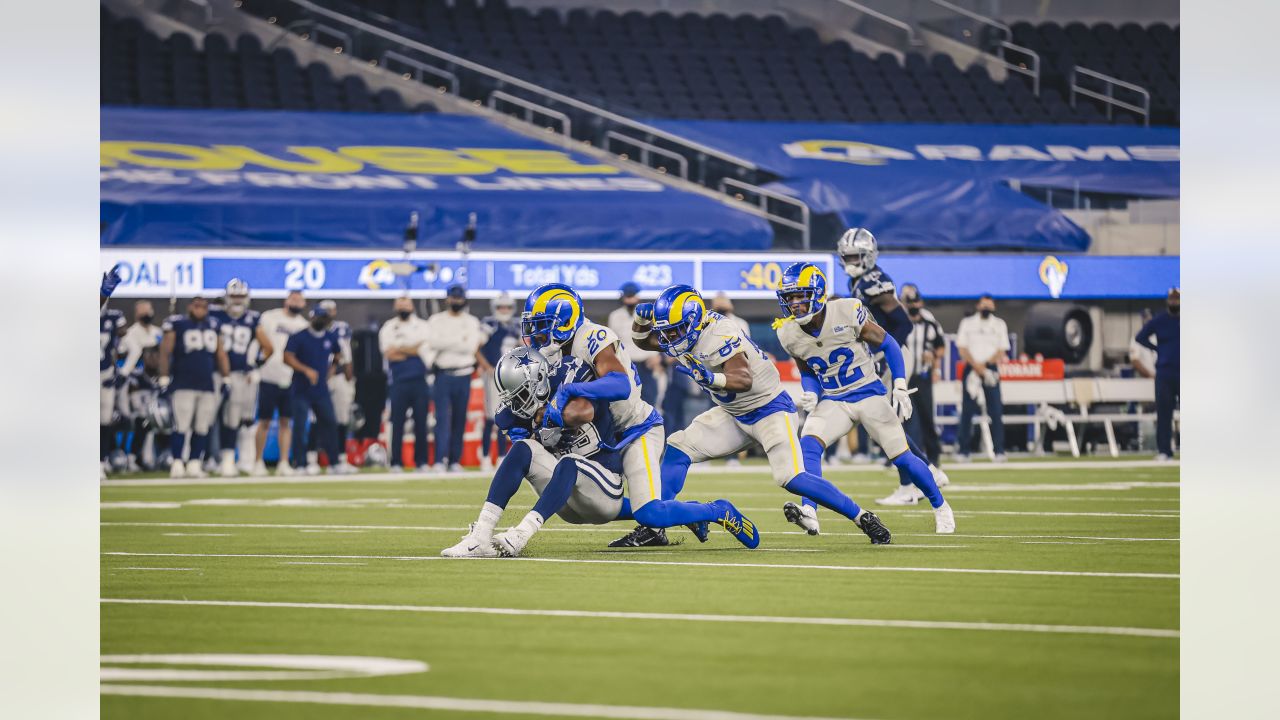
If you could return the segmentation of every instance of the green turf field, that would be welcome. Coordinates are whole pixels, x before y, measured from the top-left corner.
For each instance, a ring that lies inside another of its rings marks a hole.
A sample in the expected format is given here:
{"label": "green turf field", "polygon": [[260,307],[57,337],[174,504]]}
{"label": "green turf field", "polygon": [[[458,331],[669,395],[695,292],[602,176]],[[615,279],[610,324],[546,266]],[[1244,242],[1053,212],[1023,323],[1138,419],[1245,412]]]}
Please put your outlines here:
{"label": "green turf field", "polygon": [[[102,487],[102,654],[107,655],[268,655],[384,658],[426,664],[357,661],[349,668],[289,669],[298,659],[227,658],[216,668],[208,657],[104,661],[104,671],[164,670],[138,679],[104,674],[104,718],[214,718],[587,717],[728,720],[767,716],[865,718],[1169,718],[1178,713],[1179,474],[1176,465],[1084,463],[951,468],[957,535],[935,536],[928,506],[878,511],[894,534],[894,546],[872,547],[854,525],[823,511],[823,535],[811,538],[785,522],[779,507],[790,497],[760,471],[691,475],[685,499],[731,498],[762,528],[761,548],[748,552],[721,530],[702,546],[683,528],[670,531],[682,544],[662,549],[608,550],[603,547],[631,525],[583,528],[552,520],[519,560],[444,560],[437,555],[461,536],[485,497],[485,480],[425,478],[260,484]],[[889,493],[897,478],[879,470],[831,470],[828,476],[861,503]],[[514,500],[500,528],[516,523],[533,501],[527,488]],[[200,680],[175,672],[248,672],[239,679]]]}

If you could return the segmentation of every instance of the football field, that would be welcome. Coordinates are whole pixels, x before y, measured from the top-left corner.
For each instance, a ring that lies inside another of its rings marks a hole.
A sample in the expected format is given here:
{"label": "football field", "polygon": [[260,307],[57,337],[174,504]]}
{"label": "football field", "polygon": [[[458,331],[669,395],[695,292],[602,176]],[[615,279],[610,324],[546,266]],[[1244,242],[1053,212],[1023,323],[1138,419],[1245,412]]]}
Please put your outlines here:
{"label": "football field", "polygon": [[[871,501],[891,491],[897,479],[880,468],[830,469],[828,478],[883,517],[895,544],[874,548],[854,525],[822,510],[822,535],[812,538],[784,520],[780,507],[791,495],[775,486],[763,466],[691,474],[685,499],[731,498],[763,531],[761,547],[749,552],[714,524],[710,542],[701,545],[683,527],[669,531],[673,547],[617,550],[604,547],[632,524],[582,528],[552,519],[519,559],[446,560],[438,552],[459,539],[484,499],[488,481],[480,477],[376,476],[172,484],[170,480],[110,481],[101,488],[103,715],[112,718],[475,718],[572,717],[731,720],[766,717],[915,719],[938,718],[1166,718],[1178,715],[1179,589],[1179,469],[1155,463],[1078,461],[949,467],[958,534],[935,536],[929,507],[878,508]],[[517,523],[535,497],[526,485],[513,501],[499,528]]]}

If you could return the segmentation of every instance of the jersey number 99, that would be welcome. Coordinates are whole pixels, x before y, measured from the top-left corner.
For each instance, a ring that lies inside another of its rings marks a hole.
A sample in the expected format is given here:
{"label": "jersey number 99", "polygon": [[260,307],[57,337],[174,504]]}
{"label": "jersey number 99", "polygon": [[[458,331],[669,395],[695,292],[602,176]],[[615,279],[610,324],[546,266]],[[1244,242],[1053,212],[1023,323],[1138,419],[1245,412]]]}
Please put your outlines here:
{"label": "jersey number 99", "polygon": [[215,351],[217,346],[217,333],[211,329],[188,329],[183,334],[183,345],[186,352],[201,351]]}

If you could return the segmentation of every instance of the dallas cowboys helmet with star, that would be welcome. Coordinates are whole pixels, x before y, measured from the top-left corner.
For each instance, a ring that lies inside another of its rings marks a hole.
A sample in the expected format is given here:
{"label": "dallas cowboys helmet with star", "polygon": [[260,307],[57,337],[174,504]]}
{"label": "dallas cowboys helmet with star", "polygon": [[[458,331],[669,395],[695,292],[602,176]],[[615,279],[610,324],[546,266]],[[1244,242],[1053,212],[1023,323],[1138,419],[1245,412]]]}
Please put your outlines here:
{"label": "dallas cowboys helmet with star", "polygon": [[856,279],[876,266],[878,258],[878,244],[876,239],[870,231],[864,228],[850,228],[842,235],[837,244],[837,254],[849,276]]}
{"label": "dallas cowboys helmet with star", "polygon": [[517,347],[503,355],[494,367],[494,381],[501,402],[511,409],[516,416],[526,419],[532,418],[539,407],[545,405],[551,394],[551,377],[552,371],[549,361],[537,350],[530,347]]}

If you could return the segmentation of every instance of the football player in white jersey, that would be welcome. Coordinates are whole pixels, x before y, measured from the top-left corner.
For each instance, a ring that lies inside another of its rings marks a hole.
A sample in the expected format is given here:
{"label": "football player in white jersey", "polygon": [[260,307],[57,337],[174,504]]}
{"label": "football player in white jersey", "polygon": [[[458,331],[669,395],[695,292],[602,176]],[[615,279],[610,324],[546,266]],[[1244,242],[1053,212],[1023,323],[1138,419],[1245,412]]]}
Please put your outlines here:
{"label": "football player in white jersey", "polygon": [[[954,517],[924,461],[909,452],[902,421],[909,419],[912,409],[901,350],[897,342],[872,320],[868,309],[859,300],[850,298],[827,301],[827,280],[820,268],[810,263],[795,263],[785,270],[776,292],[784,315],[774,326],[782,347],[795,359],[804,391],[799,404],[809,414],[801,431],[801,447],[807,472],[821,474],[821,458],[827,446],[848,434],[855,424],[860,422],[897,468],[919,488],[934,508],[936,533],[954,533]],[[882,352],[894,378],[891,396],[876,374],[873,353]],[[789,508],[787,517],[803,527],[810,508]]]}
{"label": "football player in white jersey", "polygon": [[[289,460],[292,436],[291,427],[292,407],[289,393],[294,371],[284,364],[283,352],[275,352],[265,361],[260,369],[257,412],[258,426],[256,441],[256,459],[252,475],[266,475],[263,453],[273,415],[278,414],[278,443],[280,458],[276,471],[277,475],[292,475],[295,471]],[[286,297],[283,308],[275,308],[262,313],[259,325],[273,348],[283,349],[292,335],[307,329],[309,322],[305,316],[306,302],[301,291],[293,291]]]}
{"label": "football player in white jersey", "polygon": [[[601,448],[621,452],[623,474],[635,521],[647,527],[660,528],[718,522],[750,549],[759,545],[759,531],[727,499],[705,504],[664,499],[660,463],[665,437],[660,415],[641,396],[640,384],[623,342],[610,328],[585,319],[581,300],[573,289],[561,283],[549,283],[534,290],[527,299],[521,319],[522,338],[554,364],[564,357],[575,357],[591,370],[589,381],[560,384],[547,408],[542,423],[543,427],[564,427],[562,412],[572,398],[607,401],[616,429],[614,438],[602,442]],[[539,524],[528,517],[513,529],[530,538]]]}
{"label": "football player in white jersey", "polygon": [[[337,302],[329,298],[320,302],[318,306],[326,311],[333,320],[328,330],[336,341],[338,349],[338,362],[332,366],[331,374],[327,381],[336,420],[340,457],[336,459],[330,458],[330,463],[343,467],[341,472],[353,472],[347,460],[345,448],[352,419],[352,413],[355,397],[355,385],[353,371],[353,359],[351,345],[352,331],[348,322],[337,319]],[[312,433],[308,440],[308,459],[309,467],[313,462],[312,453],[316,451],[315,440],[317,433]]]}
{"label": "football player in white jersey", "polygon": [[697,384],[707,390],[715,405],[695,418],[687,428],[670,436],[662,464],[663,490],[673,497],[683,486],[690,464],[734,455],[750,445],[759,445],[766,452],[775,482],[788,491],[813,500],[846,515],[877,544],[891,543],[891,533],[872,512],[864,510],[818,474],[805,471],[797,437],[798,421],[794,401],[782,387],[778,370],[736,322],[708,310],[702,296],[690,285],[674,285],[663,291],[654,303],[638,305],[632,331],[634,340],[643,348],[659,350],[678,361],[677,369],[690,375]]}
{"label": "football player in white jersey", "polygon": [[[258,365],[273,354],[274,346],[260,322],[261,314],[249,308],[250,288],[246,282],[234,277],[226,284],[222,303],[210,309],[210,315],[219,321],[223,344],[229,359],[231,372],[227,384],[229,391],[226,399],[222,404],[219,431],[221,458],[219,472],[224,477],[237,477],[240,471],[252,472],[256,455],[254,424],[259,384]],[[239,450],[239,468],[235,462]]]}

